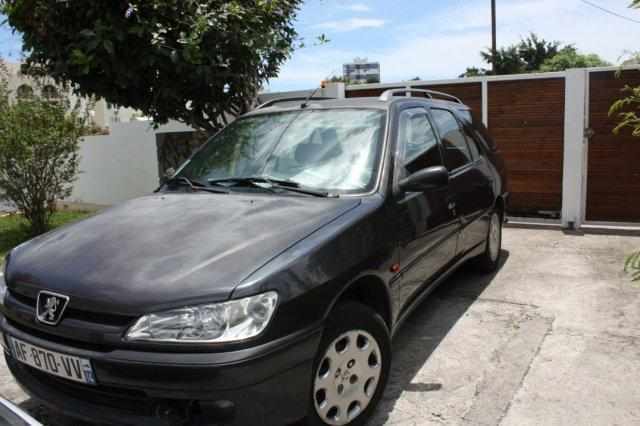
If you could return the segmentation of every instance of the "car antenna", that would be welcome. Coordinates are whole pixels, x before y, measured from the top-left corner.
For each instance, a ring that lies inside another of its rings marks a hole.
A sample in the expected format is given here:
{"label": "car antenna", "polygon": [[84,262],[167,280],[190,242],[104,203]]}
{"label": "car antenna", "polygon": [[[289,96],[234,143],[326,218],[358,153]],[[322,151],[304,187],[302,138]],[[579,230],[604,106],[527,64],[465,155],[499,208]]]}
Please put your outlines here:
{"label": "car antenna", "polygon": [[[308,104],[308,103],[313,97],[320,89],[324,88],[324,82],[330,79],[328,75],[321,83],[318,87],[313,90],[305,99],[300,106],[303,109],[307,108]],[[335,69],[329,74],[333,75],[335,73]]]}
{"label": "car antenna", "polygon": [[303,109],[307,108],[309,100],[322,88],[322,84],[313,90],[303,102],[300,106]]}

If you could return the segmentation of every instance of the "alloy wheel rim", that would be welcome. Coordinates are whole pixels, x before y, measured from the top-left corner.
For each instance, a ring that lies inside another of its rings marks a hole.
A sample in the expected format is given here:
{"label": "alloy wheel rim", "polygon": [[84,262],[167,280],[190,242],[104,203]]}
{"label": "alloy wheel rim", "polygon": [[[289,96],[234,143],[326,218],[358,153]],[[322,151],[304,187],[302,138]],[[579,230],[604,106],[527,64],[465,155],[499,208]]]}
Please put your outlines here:
{"label": "alloy wheel rim", "polygon": [[500,220],[498,214],[494,213],[491,219],[490,231],[489,240],[489,253],[492,261],[496,261],[498,257],[500,248],[501,229],[500,224]]}
{"label": "alloy wheel rim", "polygon": [[378,387],[382,366],[382,361],[380,347],[371,334],[362,330],[352,330],[337,337],[328,347],[320,362],[314,377],[313,397],[316,411],[319,417],[327,424],[335,426],[346,425],[356,419],[367,407],[371,401]]}

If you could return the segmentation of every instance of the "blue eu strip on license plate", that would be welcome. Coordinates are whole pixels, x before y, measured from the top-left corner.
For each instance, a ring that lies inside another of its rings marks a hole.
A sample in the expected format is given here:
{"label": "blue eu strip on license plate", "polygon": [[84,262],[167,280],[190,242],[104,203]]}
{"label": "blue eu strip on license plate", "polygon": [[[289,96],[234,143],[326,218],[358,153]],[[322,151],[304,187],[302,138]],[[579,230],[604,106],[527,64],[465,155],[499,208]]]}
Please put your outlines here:
{"label": "blue eu strip on license plate", "polygon": [[96,382],[90,360],[53,351],[29,344],[13,337],[7,335],[11,353],[14,358],[20,362],[47,373],[70,380],[95,386]]}

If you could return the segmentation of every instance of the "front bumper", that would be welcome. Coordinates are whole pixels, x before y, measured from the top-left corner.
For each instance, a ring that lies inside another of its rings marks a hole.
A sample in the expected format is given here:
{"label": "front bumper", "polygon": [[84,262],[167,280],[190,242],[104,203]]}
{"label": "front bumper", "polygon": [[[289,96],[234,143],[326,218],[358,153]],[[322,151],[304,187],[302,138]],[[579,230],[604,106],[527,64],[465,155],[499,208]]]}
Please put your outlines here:
{"label": "front bumper", "polygon": [[16,328],[3,317],[0,323],[1,331],[37,346],[91,360],[98,386],[78,384],[38,371],[15,360],[10,354],[6,354],[7,364],[21,386],[31,395],[53,409],[84,420],[121,424],[142,425],[174,424],[186,418],[197,418],[202,424],[259,425],[284,425],[304,417],[309,406],[313,362],[322,334],[320,327],[304,331],[261,346],[230,352],[206,353],[167,353],[120,350],[98,352],[49,341]]}

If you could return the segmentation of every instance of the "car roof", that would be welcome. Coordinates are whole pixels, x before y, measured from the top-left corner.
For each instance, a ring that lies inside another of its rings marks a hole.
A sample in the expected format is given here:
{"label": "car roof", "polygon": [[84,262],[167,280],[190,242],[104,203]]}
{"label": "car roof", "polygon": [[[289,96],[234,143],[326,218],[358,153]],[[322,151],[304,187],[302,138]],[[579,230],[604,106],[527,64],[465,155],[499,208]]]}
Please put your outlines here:
{"label": "car roof", "polygon": [[413,103],[417,101],[427,105],[444,107],[450,109],[467,111],[471,109],[467,105],[451,101],[421,97],[394,96],[388,100],[384,100],[379,97],[363,97],[340,99],[310,99],[303,108],[304,99],[298,98],[291,100],[284,98],[280,100],[277,98],[271,100],[246,115],[255,115],[279,112],[292,111],[306,109],[318,109],[357,108],[387,110],[393,105],[405,103]]}

